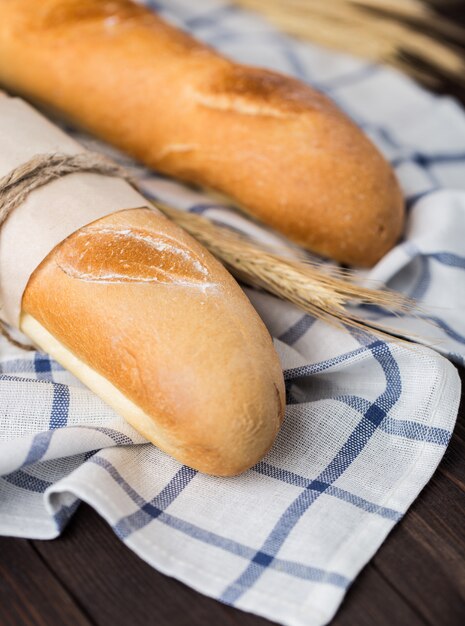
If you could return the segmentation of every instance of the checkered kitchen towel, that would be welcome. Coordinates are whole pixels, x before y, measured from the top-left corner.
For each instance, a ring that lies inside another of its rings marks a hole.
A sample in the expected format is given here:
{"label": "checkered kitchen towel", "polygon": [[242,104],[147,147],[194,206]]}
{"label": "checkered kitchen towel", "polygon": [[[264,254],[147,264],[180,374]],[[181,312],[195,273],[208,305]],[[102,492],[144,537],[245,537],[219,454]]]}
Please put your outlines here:
{"label": "checkered kitchen towel", "polygon": [[[465,116],[453,100],[428,94],[398,73],[288,39],[251,14],[213,0],[163,1],[153,8],[236,59],[289,72],[329,93],[365,130],[395,166],[407,197],[409,220],[404,240],[370,274],[424,302],[424,311],[419,318],[388,319],[382,310],[364,309],[362,314],[434,340],[435,349],[389,344],[367,334],[339,332],[264,293],[247,292],[270,329],[283,363],[288,393],[287,417],[275,446],[263,461],[240,477],[211,478],[184,467],[149,444],[82,385],[43,353],[22,353],[3,342],[0,346],[0,534],[46,539],[58,536],[82,500],[88,502],[107,520],[122,541],[153,566],[222,601],[291,626],[322,625],[332,618],[349,585],[430,478],[447,446],[457,413],[460,385],[455,368],[438,350],[463,365],[465,354],[465,151]],[[135,166],[147,193],[269,239],[273,236],[204,196]]]}

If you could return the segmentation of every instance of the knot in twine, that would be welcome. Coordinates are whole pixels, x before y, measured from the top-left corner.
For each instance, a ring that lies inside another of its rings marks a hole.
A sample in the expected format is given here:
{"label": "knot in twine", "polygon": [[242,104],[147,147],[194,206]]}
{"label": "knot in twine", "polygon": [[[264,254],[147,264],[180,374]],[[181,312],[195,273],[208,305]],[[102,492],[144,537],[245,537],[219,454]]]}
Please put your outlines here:
{"label": "knot in twine", "polygon": [[[38,188],[66,175],[81,172],[121,177],[132,183],[128,174],[123,168],[102,155],[92,152],[85,152],[76,154],[38,154],[25,163],[18,166],[0,179],[0,229],[13,211],[25,201],[29,194]],[[13,345],[26,350],[34,350],[34,348],[16,341],[10,334],[3,321],[0,320],[0,334],[7,338]]]}

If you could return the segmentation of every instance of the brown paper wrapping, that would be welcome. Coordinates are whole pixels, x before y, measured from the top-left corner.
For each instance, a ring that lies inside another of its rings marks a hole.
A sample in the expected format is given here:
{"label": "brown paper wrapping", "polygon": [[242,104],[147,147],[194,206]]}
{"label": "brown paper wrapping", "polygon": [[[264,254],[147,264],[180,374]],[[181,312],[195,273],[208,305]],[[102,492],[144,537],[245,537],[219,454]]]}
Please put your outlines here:
{"label": "brown paper wrapping", "polygon": [[[114,177],[88,173],[78,173],[67,175],[32,192],[24,203],[15,209],[0,230],[0,317],[9,324],[19,328],[22,296],[33,271],[57,244],[78,229],[95,220],[119,210],[141,207],[147,204],[146,200],[126,182]],[[0,178],[38,154],[53,153],[75,154],[85,152],[81,146],[23,101],[17,98],[2,97],[0,92]]]}

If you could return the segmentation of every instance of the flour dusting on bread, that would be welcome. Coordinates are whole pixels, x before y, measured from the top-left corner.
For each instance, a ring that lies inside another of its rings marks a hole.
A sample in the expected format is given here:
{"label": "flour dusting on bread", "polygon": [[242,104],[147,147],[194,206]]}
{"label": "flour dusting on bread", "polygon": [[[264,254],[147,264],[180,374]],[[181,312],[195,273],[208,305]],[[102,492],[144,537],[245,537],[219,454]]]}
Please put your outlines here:
{"label": "flour dusting on bread", "polygon": [[165,235],[134,229],[94,228],[83,228],[63,242],[57,251],[55,262],[68,276],[86,281],[111,283],[116,282],[179,284],[190,286],[205,285],[209,280],[209,270],[194,253],[179,242]]}

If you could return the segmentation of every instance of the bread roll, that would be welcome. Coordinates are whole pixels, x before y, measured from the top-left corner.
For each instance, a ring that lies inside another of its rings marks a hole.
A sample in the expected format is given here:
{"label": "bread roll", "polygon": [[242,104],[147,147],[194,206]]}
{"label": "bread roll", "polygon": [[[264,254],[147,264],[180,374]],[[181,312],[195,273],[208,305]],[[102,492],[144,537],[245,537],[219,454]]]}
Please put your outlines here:
{"label": "bread roll", "polygon": [[105,2],[98,0],[9,0],[0,2],[0,84],[53,108],[74,122],[129,153],[159,171],[216,190],[229,197],[251,215],[268,224],[309,249],[345,263],[370,266],[379,259],[395,244],[403,226],[403,202],[393,171],[368,139],[328,98],[300,82],[271,71],[236,64],[164,22],[147,9],[127,0]]}
{"label": "bread roll", "polygon": [[265,326],[233,278],[205,249],[177,226],[153,211],[144,208],[122,211],[96,221],[73,234],[53,250],[35,271],[29,281],[22,302],[21,328],[36,344],[49,353],[99,395],[150,441],[183,463],[203,472],[221,476],[235,475],[249,468],[263,457],[274,441],[284,414],[285,398],[283,378],[277,355]]}

